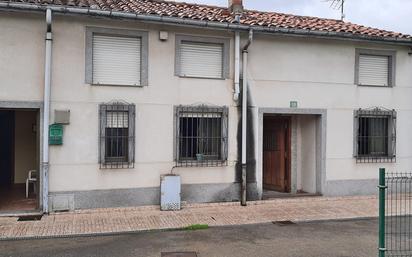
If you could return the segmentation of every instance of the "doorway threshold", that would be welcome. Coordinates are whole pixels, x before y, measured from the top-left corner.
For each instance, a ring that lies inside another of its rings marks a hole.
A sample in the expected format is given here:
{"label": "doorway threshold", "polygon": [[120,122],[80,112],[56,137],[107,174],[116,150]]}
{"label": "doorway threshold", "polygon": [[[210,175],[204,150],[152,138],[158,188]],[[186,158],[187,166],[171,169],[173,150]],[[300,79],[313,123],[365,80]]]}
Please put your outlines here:
{"label": "doorway threshold", "polygon": [[43,215],[44,213],[40,210],[29,210],[23,211],[25,210],[21,210],[17,211],[1,211],[0,213],[0,217],[17,217],[30,216]]}
{"label": "doorway threshold", "polygon": [[284,198],[288,198],[307,197],[315,197],[322,196],[321,194],[317,193],[305,193],[307,192],[291,193],[280,192],[269,190],[264,190],[262,196],[262,200],[266,200]]}

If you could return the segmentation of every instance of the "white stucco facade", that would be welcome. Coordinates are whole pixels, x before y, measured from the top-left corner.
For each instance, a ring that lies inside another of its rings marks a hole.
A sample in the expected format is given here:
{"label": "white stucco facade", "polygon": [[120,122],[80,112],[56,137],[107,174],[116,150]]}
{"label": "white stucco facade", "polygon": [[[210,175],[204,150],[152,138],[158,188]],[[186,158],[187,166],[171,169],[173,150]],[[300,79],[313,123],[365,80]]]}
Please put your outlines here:
{"label": "white stucco facade", "polygon": [[[49,188],[52,202],[53,196],[66,195],[76,208],[109,206],[117,199],[121,205],[154,203],[159,196],[160,175],[172,172],[181,176],[182,184],[189,186],[183,197],[186,201],[239,200],[237,166],[240,143],[238,139],[240,117],[238,104],[233,100],[234,68],[234,33],[230,31],[217,31],[162,25],[147,24],[138,22],[56,15],[53,21],[53,50],[52,61],[51,122],[55,110],[70,110],[70,124],[64,126],[64,141],[62,146],[50,146]],[[253,148],[248,148],[250,159],[256,162],[255,175],[249,183],[255,183],[258,197],[262,193],[261,145],[259,140],[261,128],[260,109],[288,109],[291,101],[298,101],[298,109],[313,109],[325,111],[324,138],[320,131],[322,123],[317,122],[318,114],[296,115],[296,160],[296,188],[326,194],[351,194],[352,188],[342,181],[374,181],[379,167],[385,167],[389,170],[408,171],[412,165],[411,131],[412,127],[412,58],[404,46],[297,37],[285,37],[257,34],[249,50],[249,63],[248,68],[250,95],[249,103]],[[43,98],[44,50],[45,21],[42,15],[28,13],[24,14],[0,12],[0,75],[2,79],[0,95],[0,101],[17,102],[41,102]],[[144,31],[148,32],[148,87],[98,86],[87,84],[85,80],[86,26]],[[174,105],[199,105],[228,106],[228,164],[221,167],[208,167],[174,168]],[[114,100],[122,100],[136,105],[135,164],[133,169],[99,169],[99,127],[98,104]],[[397,110],[397,154],[395,163],[357,163],[353,156],[354,110],[379,106]],[[175,35],[186,35],[230,39],[230,63],[228,79],[208,79],[182,78],[175,75]],[[396,50],[396,85],[392,88],[362,87],[355,85],[355,48]],[[159,41],[159,30],[168,31],[169,37],[167,41]],[[111,192],[117,197],[112,201],[104,201],[97,197],[110,198]],[[122,196],[126,197],[148,199],[123,201]],[[322,172],[322,179],[317,181],[316,174]],[[317,148],[325,144],[324,154]],[[89,201],[102,202],[94,205]]]}
{"label": "white stucco facade", "polygon": [[[363,43],[350,41],[320,40],[321,39],[263,36],[258,35],[250,48],[249,72],[251,92],[251,107],[255,114],[255,120],[258,124],[258,108],[290,108],[290,101],[298,101],[298,109],[322,109],[327,111],[326,133],[325,176],[324,194],[339,194],[344,192],[350,194],[347,187],[351,180],[359,180],[364,181],[367,188],[368,180],[376,180],[378,175],[378,168],[383,167],[390,171],[404,171],[410,169],[412,158],[412,149],[409,144],[411,137],[409,132],[411,124],[412,105],[409,100],[412,95],[412,58],[408,53],[408,48],[391,45]],[[397,110],[396,147],[396,163],[356,163],[354,156],[354,111],[360,108],[371,108],[380,107]],[[394,87],[368,87],[355,85],[355,52],[357,48],[365,49],[396,50],[396,83]],[[339,189],[339,184],[334,184],[328,187],[327,183],[342,182]],[[301,152],[306,148],[302,143]]]}

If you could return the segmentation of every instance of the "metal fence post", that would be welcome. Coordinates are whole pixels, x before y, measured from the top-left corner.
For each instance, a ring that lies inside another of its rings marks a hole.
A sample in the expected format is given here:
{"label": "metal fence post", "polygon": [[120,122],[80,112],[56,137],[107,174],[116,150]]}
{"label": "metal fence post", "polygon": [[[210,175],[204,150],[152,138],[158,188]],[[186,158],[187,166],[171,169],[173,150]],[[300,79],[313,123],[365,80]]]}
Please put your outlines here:
{"label": "metal fence post", "polygon": [[385,191],[387,187],[385,183],[385,169],[380,167],[379,172],[379,187],[378,185],[379,191],[379,257],[385,257],[385,253],[386,249],[385,246]]}

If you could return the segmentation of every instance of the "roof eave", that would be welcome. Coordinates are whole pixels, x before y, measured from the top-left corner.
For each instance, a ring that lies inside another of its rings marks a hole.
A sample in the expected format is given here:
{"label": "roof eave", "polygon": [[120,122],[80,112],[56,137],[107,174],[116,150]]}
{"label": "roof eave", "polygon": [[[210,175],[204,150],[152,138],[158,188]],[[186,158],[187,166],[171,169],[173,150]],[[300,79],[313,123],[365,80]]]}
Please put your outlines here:
{"label": "roof eave", "polygon": [[266,33],[279,34],[301,36],[308,36],[320,38],[324,38],[344,40],[359,41],[365,41],[379,43],[394,44],[401,45],[412,46],[412,39],[403,38],[387,37],[381,37],[350,33],[340,32],[335,32],[315,30],[307,30],[291,28],[268,27],[256,26],[251,26],[250,28],[257,32],[262,32]]}
{"label": "roof eave", "polygon": [[256,32],[275,34],[302,36],[308,36],[322,38],[351,40],[358,41],[366,41],[370,42],[391,44],[412,46],[412,39],[389,37],[376,37],[365,35],[340,32],[336,32],[313,30],[309,30],[290,28],[272,27],[252,25],[246,25],[234,23],[209,21],[175,17],[155,15],[144,15],[119,11],[99,10],[90,8],[74,7],[51,5],[41,5],[20,3],[4,2],[0,2],[0,9],[20,11],[45,11],[46,9],[50,9],[54,12],[62,14],[70,14],[90,16],[96,16],[112,18],[118,18],[144,21],[154,23],[160,23],[185,26],[204,27],[215,29],[223,29],[247,31],[252,29]]}

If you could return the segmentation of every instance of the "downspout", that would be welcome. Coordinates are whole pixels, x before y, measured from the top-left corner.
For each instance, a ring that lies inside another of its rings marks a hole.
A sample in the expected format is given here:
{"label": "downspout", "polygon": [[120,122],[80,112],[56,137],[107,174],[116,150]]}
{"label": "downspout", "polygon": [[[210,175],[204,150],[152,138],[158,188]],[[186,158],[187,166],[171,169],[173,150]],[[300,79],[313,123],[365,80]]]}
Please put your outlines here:
{"label": "downspout", "polygon": [[[237,31],[235,31],[235,65],[234,84],[234,93],[233,97],[234,101],[238,101],[239,100],[240,88],[240,33],[237,29]],[[238,23],[240,20],[240,16],[238,15],[236,15],[235,19]]]}
{"label": "downspout", "polygon": [[247,83],[248,78],[247,77],[248,53],[248,49],[252,42],[253,38],[253,30],[249,30],[249,38],[246,44],[243,49],[242,53],[243,63],[242,100],[242,159],[241,157],[242,165],[242,174],[241,197],[241,205],[246,207],[247,195],[247,155],[247,146],[246,142],[247,138]]}
{"label": "downspout", "polygon": [[43,148],[42,169],[42,182],[43,188],[42,195],[43,213],[49,213],[48,204],[49,182],[48,177],[49,179],[49,126],[50,104],[51,73],[51,66],[52,44],[52,13],[51,9],[46,9],[46,29],[47,27],[45,42],[46,40],[45,59],[45,71],[44,86],[44,100],[43,123],[43,140],[42,144]]}

